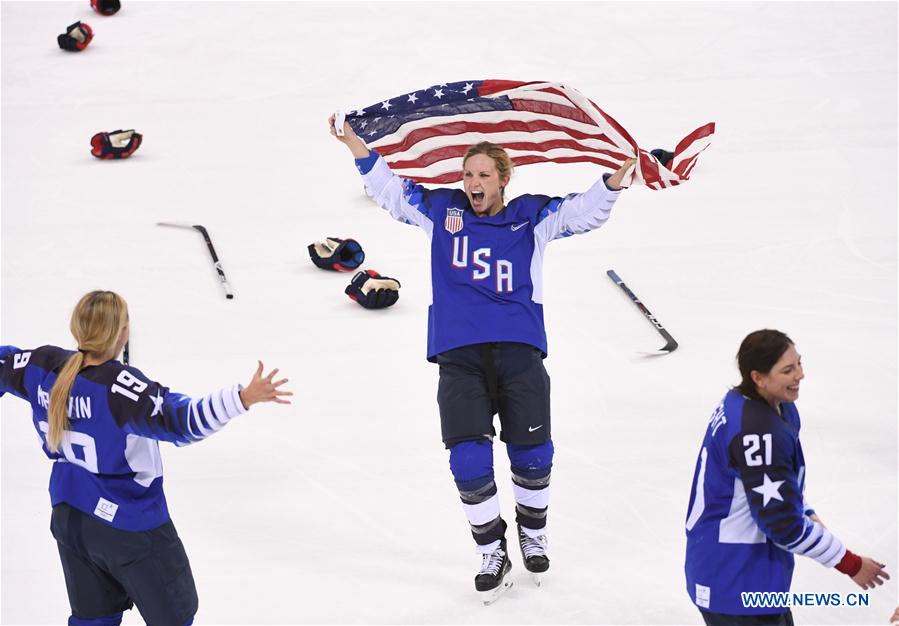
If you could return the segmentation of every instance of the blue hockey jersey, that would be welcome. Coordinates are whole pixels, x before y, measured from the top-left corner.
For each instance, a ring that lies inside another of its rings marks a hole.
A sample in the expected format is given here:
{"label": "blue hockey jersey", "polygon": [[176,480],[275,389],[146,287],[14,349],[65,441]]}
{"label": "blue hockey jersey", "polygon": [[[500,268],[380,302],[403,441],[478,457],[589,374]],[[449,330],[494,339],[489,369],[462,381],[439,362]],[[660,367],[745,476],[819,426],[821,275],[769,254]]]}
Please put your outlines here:
{"label": "blue hockey jersey", "polygon": [[752,608],[743,606],[740,592],[789,592],[794,564],[794,554],[810,557],[827,567],[834,567],[846,552],[842,543],[824,527],[810,518],[814,512],[804,500],[805,463],[799,439],[800,416],[794,403],[782,403],[780,413],[764,401],[745,397],[739,391],[730,390],[712,414],[696,465],[686,524],[687,545],[685,566],[687,591],[697,607],[716,613],[749,614],[786,612],[787,608]]}
{"label": "blue hockey jersey", "polygon": [[143,531],[158,527],[169,519],[162,483],[162,465],[158,441],[168,441],[180,446],[198,441],[217,431],[234,417],[246,412],[238,394],[241,387],[236,385],[196,399],[176,393],[146,377],[138,370],[114,360],[84,368],[76,377],[68,403],[69,424],[58,453],[52,453],[47,447],[49,395],[59,370],[73,352],[49,345],[32,350],[20,350],[12,346],[0,346],[0,396],[8,392],[28,401],[32,405],[33,421],[45,454],[53,461],[49,490],[52,505],[64,502],[117,528],[129,531]]}
{"label": "blue hockey jersey", "polygon": [[547,343],[543,317],[542,265],[545,246],[552,240],[596,229],[605,223],[621,190],[609,190],[605,183],[606,175],[586,192],[553,198],[541,195],[523,195],[512,200],[496,216],[476,217],[462,189],[428,189],[393,174],[384,160],[373,150],[369,157],[355,161],[364,179],[366,192],[397,220],[420,227],[431,240],[432,301],[429,308],[427,358],[433,361],[437,354],[461,346],[489,342],[517,342],[532,345],[547,353]]}

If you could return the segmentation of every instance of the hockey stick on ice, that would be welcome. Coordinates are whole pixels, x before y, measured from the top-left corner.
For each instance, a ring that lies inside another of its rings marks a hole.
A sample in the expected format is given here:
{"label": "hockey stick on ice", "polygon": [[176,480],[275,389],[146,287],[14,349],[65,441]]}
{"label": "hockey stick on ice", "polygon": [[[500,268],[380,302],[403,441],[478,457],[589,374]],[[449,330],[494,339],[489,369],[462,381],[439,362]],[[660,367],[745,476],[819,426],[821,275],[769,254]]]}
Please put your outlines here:
{"label": "hockey stick on ice", "polygon": [[222,267],[212,243],[208,232],[204,226],[200,225],[194,225],[183,222],[158,222],[157,225],[164,226],[196,229],[203,237],[213,260],[214,266],[218,274],[226,295],[226,299],[233,299],[233,294]]}
{"label": "hockey stick on ice", "polygon": [[648,352],[643,354],[658,355],[667,354],[674,351],[678,346],[677,342],[639,299],[627,286],[614,270],[608,270],[606,273],[612,281],[620,287],[629,297],[667,342],[663,347],[654,352]]}

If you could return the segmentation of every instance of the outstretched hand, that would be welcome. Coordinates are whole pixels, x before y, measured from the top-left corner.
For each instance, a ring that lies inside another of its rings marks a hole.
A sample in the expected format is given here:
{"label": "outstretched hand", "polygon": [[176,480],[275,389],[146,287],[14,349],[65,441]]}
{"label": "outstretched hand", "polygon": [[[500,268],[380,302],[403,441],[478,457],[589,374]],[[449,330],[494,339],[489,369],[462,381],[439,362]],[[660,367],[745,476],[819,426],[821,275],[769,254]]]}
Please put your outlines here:
{"label": "outstretched hand", "polygon": [[258,366],[249,384],[244,387],[239,393],[244,406],[248,409],[254,404],[260,402],[274,402],[282,404],[290,404],[289,400],[283,399],[283,396],[292,396],[293,392],[277,389],[288,381],[287,377],[277,381],[273,381],[273,377],[279,371],[276,367],[267,376],[263,377],[264,368],[263,363],[259,361]]}
{"label": "outstretched hand", "polygon": [[332,113],[328,119],[330,134],[343,143],[347,143],[354,138],[358,138],[349,123],[344,120],[343,125],[343,134],[338,136],[335,123],[337,115]]}
{"label": "outstretched hand", "polygon": [[605,182],[608,188],[614,190],[618,190],[622,188],[622,184],[625,176],[628,172],[636,163],[636,158],[627,158],[620,168],[610,177]]}
{"label": "outstretched hand", "polygon": [[364,143],[353,130],[349,123],[344,120],[343,127],[343,135],[338,135],[335,126],[335,114],[332,114],[328,119],[329,128],[331,135],[348,147],[355,158],[364,158],[369,156],[370,152]]}
{"label": "outstretched hand", "polygon": [[890,577],[884,569],[884,565],[868,557],[862,557],[862,567],[856,575],[852,576],[852,580],[858,585],[864,589],[874,589],[875,587],[883,584],[885,580],[889,580]]}

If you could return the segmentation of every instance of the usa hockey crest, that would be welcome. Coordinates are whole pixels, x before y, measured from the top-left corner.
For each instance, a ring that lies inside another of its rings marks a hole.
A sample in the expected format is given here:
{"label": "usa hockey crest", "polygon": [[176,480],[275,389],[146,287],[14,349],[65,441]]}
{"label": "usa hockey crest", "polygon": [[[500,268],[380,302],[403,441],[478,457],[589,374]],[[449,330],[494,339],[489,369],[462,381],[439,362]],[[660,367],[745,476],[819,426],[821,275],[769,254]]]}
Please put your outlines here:
{"label": "usa hockey crest", "polygon": [[462,209],[454,208],[448,208],[446,212],[445,224],[445,228],[449,233],[454,234],[458,233],[464,226],[462,217],[464,212]]}

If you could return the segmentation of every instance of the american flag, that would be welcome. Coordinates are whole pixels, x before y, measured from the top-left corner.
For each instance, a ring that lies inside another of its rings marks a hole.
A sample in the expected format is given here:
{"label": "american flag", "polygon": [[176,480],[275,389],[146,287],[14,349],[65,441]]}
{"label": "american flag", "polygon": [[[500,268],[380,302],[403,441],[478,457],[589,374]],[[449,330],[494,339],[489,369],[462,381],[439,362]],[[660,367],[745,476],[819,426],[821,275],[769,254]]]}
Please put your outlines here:
{"label": "american flag", "polygon": [[637,167],[632,170],[627,184],[642,183],[655,190],[677,185],[688,179],[700,153],[709,145],[715,123],[705,124],[682,139],[674,149],[674,156],[665,167],[646,150],[640,148],[628,132],[610,116],[575,89],[558,83],[499,80],[481,80],[446,83],[415,91],[346,113],[346,120],[367,145],[381,155],[396,174],[421,183],[447,184],[462,180],[462,157],[470,146],[481,141],[489,141],[504,146],[516,166],[542,162],[592,162],[616,171],[627,158],[637,158]]}

